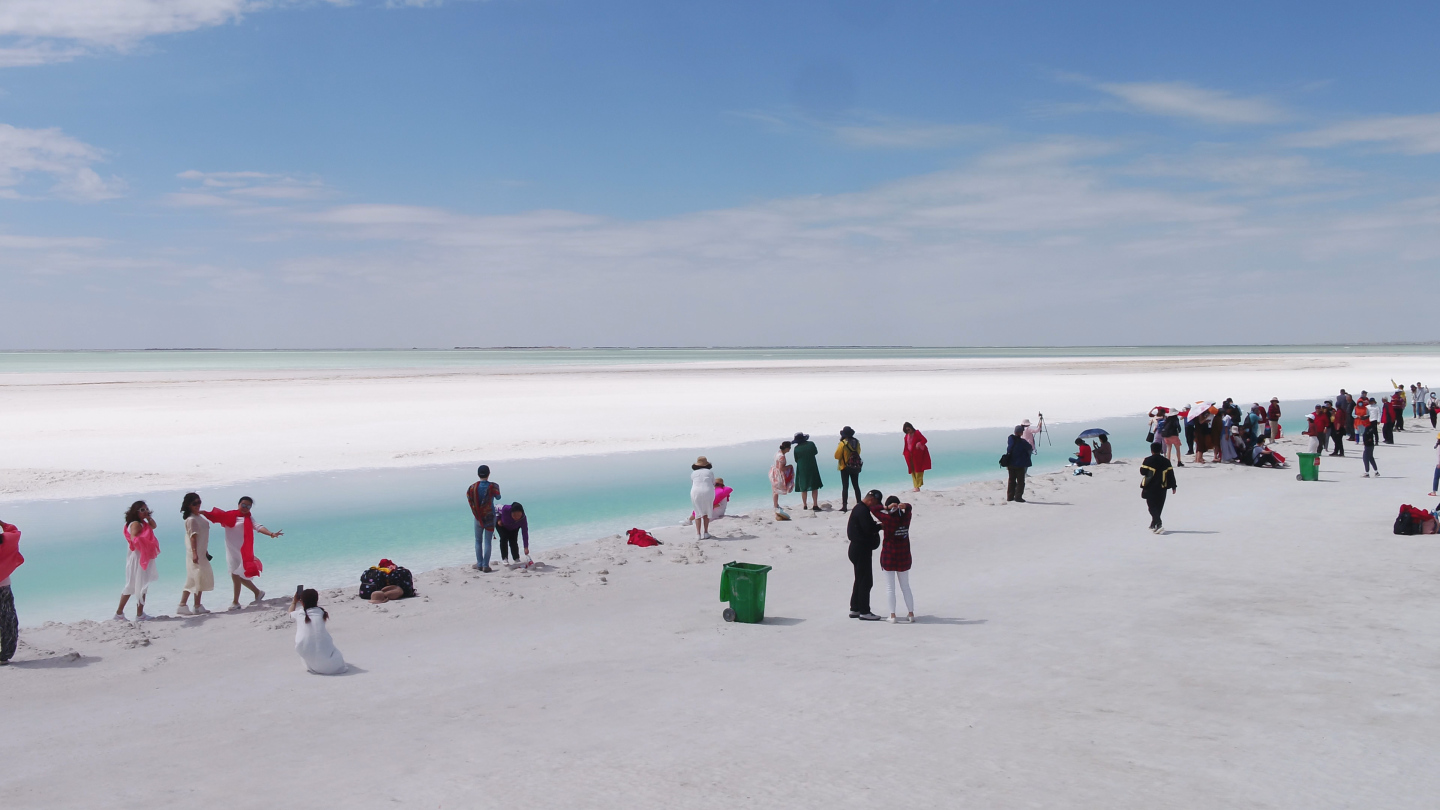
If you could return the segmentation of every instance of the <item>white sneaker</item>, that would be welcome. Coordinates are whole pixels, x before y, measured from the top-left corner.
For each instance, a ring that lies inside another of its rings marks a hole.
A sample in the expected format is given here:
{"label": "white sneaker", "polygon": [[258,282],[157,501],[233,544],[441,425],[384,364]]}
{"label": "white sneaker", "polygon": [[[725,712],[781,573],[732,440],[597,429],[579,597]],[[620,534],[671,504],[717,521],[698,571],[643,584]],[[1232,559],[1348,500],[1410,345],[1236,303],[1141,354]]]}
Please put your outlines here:
{"label": "white sneaker", "polygon": [[117,613],[112,617],[112,621],[125,622],[129,620],[121,613]]}
{"label": "white sneaker", "polygon": [[893,624],[897,623],[897,618],[893,614],[886,619],[887,622]]}
{"label": "white sneaker", "polygon": [[150,621],[155,619],[155,617],[147,613],[141,612],[136,618],[136,622],[143,621]]}
{"label": "white sneaker", "polygon": [[1364,473],[1362,477],[1366,478],[1370,478],[1370,477],[1369,473]]}
{"label": "white sneaker", "polygon": [[238,611],[243,609],[241,604],[237,602],[234,602],[229,606],[228,611]]}
{"label": "white sneaker", "polygon": [[188,605],[180,604],[175,611],[176,615],[194,615],[191,609]]}
{"label": "white sneaker", "polygon": [[211,611],[203,607],[204,606],[196,605],[192,612],[192,615],[203,615],[211,613]]}
{"label": "white sneaker", "polygon": [[261,601],[265,598],[266,592],[262,590],[257,593],[257,594],[250,604],[250,606],[261,606]]}
{"label": "white sneaker", "polygon": [[915,623],[915,617],[913,614],[908,616],[904,621],[907,623]]}

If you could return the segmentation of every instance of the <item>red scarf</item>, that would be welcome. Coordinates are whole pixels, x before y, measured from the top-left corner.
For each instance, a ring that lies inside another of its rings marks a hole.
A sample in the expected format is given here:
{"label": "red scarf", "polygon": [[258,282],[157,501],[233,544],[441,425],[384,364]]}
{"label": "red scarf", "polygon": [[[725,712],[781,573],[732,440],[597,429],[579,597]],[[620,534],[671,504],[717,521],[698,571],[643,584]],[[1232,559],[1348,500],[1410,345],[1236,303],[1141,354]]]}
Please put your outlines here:
{"label": "red scarf", "polygon": [[24,559],[19,550],[20,530],[12,524],[0,522],[0,530],[3,530],[3,542],[0,542],[0,581],[7,579],[19,565],[23,563]]}
{"label": "red scarf", "polygon": [[129,549],[139,553],[139,559],[142,570],[148,570],[148,566],[157,557],[160,552],[158,541],[150,527],[142,523],[142,531],[137,535],[131,535],[128,528],[128,523],[124,528],[123,533],[127,541]]}
{"label": "red scarf", "polygon": [[243,528],[244,532],[241,550],[244,574],[246,578],[254,578],[264,570],[261,562],[254,554],[254,518],[249,513],[238,510],[225,510],[213,509],[201,514],[213,523],[217,523],[227,528],[234,528],[239,520],[244,520]]}

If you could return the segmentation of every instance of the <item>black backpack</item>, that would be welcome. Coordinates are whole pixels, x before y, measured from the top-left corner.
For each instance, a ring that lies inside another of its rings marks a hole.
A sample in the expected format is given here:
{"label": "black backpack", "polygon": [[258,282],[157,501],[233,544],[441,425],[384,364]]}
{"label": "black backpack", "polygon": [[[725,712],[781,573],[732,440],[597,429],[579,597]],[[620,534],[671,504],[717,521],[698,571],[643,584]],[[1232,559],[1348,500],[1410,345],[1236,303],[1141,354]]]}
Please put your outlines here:
{"label": "black backpack", "polygon": [[403,591],[404,598],[410,598],[416,595],[414,588],[412,575],[410,571],[403,567],[398,566],[391,571],[388,584],[400,587]]}
{"label": "black backpack", "polygon": [[371,567],[362,573],[360,580],[359,597],[367,600],[374,592],[382,589],[391,583],[390,576],[377,567]]}
{"label": "black backpack", "polygon": [[1418,533],[1418,527],[1415,521],[1408,513],[1403,506],[1395,521],[1393,529],[1395,535],[1413,535]]}

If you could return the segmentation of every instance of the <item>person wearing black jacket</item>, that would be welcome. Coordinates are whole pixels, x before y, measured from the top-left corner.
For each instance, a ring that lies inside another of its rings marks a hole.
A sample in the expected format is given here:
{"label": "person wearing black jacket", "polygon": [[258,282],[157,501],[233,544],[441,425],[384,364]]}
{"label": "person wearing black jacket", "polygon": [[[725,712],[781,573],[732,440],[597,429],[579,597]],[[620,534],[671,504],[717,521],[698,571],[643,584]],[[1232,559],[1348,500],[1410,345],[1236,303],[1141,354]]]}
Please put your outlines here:
{"label": "person wearing black jacket", "polygon": [[847,536],[849,541],[848,556],[854,568],[854,577],[849,616],[867,621],[879,621],[881,617],[872,613],[870,605],[870,595],[873,585],[872,554],[879,547],[881,539],[881,527],[871,514],[870,507],[880,506],[883,495],[877,490],[871,490],[862,501],[864,508],[857,508],[850,512],[847,527]]}
{"label": "person wearing black jacket", "polygon": [[1144,460],[1141,467],[1142,479],[1141,488],[1152,518],[1150,529],[1157,534],[1163,534],[1163,526],[1161,517],[1168,491],[1173,494],[1177,488],[1174,470],[1169,459],[1163,455],[1163,445],[1159,443],[1151,443],[1152,454]]}
{"label": "person wearing black jacket", "polygon": [[1005,464],[1008,470],[1007,501],[1026,503],[1023,497],[1027,472],[1032,463],[1031,458],[1033,447],[1023,436],[1024,425],[1015,427],[1013,435],[1008,437]]}

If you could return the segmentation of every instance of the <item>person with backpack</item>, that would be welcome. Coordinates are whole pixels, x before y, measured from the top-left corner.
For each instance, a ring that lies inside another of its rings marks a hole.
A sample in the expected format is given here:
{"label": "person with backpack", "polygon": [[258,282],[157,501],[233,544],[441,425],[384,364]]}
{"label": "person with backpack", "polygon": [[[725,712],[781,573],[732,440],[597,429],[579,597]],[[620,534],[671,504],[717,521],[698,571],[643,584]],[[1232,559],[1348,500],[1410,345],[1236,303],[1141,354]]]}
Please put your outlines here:
{"label": "person with backpack", "polygon": [[1165,454],[1168,459],[1173,448],[1175,456],[1175,463],[1179,466],[1184,466],[1180,449],[1182,428],[1181,423],[1182,416],[1176,412],[1171,412],[1166,415],[1160,429],[1160,434],[1156,440],[1162,442],[1165,448]]}
{"label": "person with backpack", "polygon": [[840,432],[840,441],[833,457],[837,460],[842,483],[842,512],[848,511],[848,499],[851,486],[853,486],[858,507],[861,501],[861,493],[857,479],[864,465],[860,455],[860,443],[854,437],[854,430],[846,425]]}
{"label": "person with backpack", "polygon": [[928,443],[924,435],[909,422],[905,422],[902,427],[904,435],[903,455],[907,464],[907,469],[911,476],[914,492],[919,492],[924,482],[924,473],[932,467],[931,459],[928,450]]}
{"label": "person with backpack", "polygon": [[802,509],[810,509],[816,512],[820,511],[818,495],[823,485],[817,460],[818,448],[811,440],[808,434],[799,431],[794,435],[792,451],[795,463],[794,490],[800,493],[802,500]]}
{"label": "person with backpack", "polygon": [[1028,469],[1031,465],[1032,446],[1024,437],[1024,425],[1017,425],[1007,440],[1007,449],[1000,463],[1007,468],[1008,475],[1007,492],[1007,502],[1026,503],[1023,497]]}
{"label": "person with backpack", "polygon": [[318,592],[313,589],[304,589],[302,585],[297,590],[290,607],[290,614],[296,623],[295,649],[305,663],[307,670],[313,674],[326,675],[338,675],[346,671],[347,665],[343,657],[336,647],[327,626],[328,612],[318,606]]}
{"label": "person with backpack", "polygon": [[467,492],[467,498],[475,523],[474,529],[476,564],[472,567],[485,573],[493,573],[490,566],[491,546],[497,519],[495,502],[500,496],[500,487],[489,481],[490,467],[482,464],[477,469],[477,476],[479,480],[470,486]]}
{"label": "person with backpack", "polygon": [[913,598],[908,579],[912,561],[909,537],[912,509],[909,503],[901,503],[899,497],[891,496],[886,499],[884,508],[871,507],[872,515],[879,521],[883,534],[880,555],[880,563],[887,579],[887,595],[889,610],[888,623],[897,623],[896,610],[896,585],[898,580],[908,612],[905,622],[914,623],[915,619]]}
{"label": "person with backpack", "polygon": [[522,504],[515,502],[500,508],[497,518],[496,528],[499,535],[502,561],[508,564],[513,561],[513,565],[521,565],[520,549],[516,542],[523,537],[524,557],[523,565],[528,568],[532,563],[530,559],[528,531],[528,521]]}
{"label": "person with backpack", "polygon": [[25,561],[19,550],[21,531],[15,525],[0,521],[0,665],[8,664],[15,653],[18,645],[19,627],[11,583],[11,575]]}
{"label": "person with backpack", "polygon": [[847,536],[848,542],[847,556],[853,567],[854,573],[849,617],[869,621],[879,621],[881,617],[872,613],[870,605],[870,594],[873,587],[873,568],[872,557],[874,550],[880,546],[880,527],[871,511],[880,506],[883,495],[877,490],[869,492],[850,514],[847,525]]}
{"label": "person with backpack", "polygon": [[1168,492],[1175,493],[1177,486],[1174,470],[1168,458],[1163,455],[1161,443],[1151,443],[1151,455],[1142,462],[1141,471],[1142,476],[1141,493],[1152,519],[1150,530],[1157,534],[1164,534],[1162,514]]}

